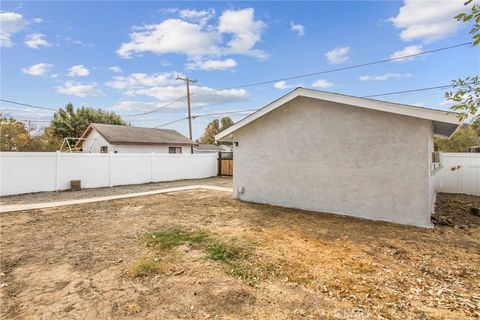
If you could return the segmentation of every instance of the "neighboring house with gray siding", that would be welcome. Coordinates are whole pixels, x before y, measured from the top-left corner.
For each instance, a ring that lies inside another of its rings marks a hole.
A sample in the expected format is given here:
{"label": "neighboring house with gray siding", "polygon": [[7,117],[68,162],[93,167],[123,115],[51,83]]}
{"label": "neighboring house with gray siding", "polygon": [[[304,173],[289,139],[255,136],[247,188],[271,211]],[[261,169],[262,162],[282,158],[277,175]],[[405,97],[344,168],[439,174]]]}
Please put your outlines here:
{"label": "neighboring house with gray siding", "polygon": [[117,153],[191,153],[192,147],[197,146],[197,144],[181,134],[174,130],[135,127],[92,123],[84,132],[81,137],[76,146],[77,148],[81,148],[82,152],[99,153],[106,153],[110,152]]}
{"label": "neighboring house with gray siding", "polygon": [[326,212],[424,227],[431,226],[430,217],[434,209],[435,196],[433,182],[436,165],[432,162],[433,142],[434,134],[449,138],[461,124],[455,114],[442,111],[301,88],[297,88],[218,134],[216,141],[234,141],[234,169],[233,174],[234,196],[241,200],[322,212]]}

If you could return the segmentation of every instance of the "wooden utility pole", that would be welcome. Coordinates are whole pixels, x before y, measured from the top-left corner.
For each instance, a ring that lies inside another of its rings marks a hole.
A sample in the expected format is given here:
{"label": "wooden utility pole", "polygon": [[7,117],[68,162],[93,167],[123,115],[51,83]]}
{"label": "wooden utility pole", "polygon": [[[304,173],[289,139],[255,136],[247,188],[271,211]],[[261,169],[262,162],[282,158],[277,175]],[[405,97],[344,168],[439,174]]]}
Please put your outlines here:
{"label": "wooden utility pole", "polygon": [[[186,82],[187,94],[188,115],[189,125],[189,137],[191,141],[192,139],[192,118],[191,113],[190,94],[190,87],[189,89],[190,83],[195,83],[198,81],[196,80],[192,80],[188,78],[189,77],[184,78],[177,76],[176,80],[181,80],[185,82]],[[192,154],[193,152],[193,146],[192,148]]]}

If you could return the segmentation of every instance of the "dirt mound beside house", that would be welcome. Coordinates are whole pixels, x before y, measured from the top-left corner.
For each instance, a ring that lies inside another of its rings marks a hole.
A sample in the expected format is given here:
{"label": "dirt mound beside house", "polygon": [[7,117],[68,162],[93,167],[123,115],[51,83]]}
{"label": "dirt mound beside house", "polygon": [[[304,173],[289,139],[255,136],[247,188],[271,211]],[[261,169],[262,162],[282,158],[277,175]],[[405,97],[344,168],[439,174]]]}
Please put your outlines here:
{"label": "dirt mound beside house", "polygon": [[435,225],[450,226],[450,227],[466,229],[467,228],[480,226],[480,213],[477,213],[476,209],[480,208],[480,197],[461,194],[455,194],[439,193],[436,200],[435,213],[432,217],[432,221]]}

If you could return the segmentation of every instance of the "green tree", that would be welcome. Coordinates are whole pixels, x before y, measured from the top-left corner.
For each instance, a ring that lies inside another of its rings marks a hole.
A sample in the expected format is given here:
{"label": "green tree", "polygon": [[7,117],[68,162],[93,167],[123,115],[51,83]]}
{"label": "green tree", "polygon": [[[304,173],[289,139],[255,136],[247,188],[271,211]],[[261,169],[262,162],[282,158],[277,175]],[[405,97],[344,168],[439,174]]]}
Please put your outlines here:
{"label": "green tree", "polygon": [[[454,102],[455,104],[450,109],[459,113],[459,119],[464,120],[471,116],[476,117],[478,116],[480,109],[480,81],[478,75],[474,75],[463,80],[461,79],[452,81],[452,85],[456,92],[445,92],[445,98]],[[456,20],[466,23],[473,19],[474,24],[469,33],[472,35],[473,41],[473,46],[480,44],[480,5],[473,4],[469,13],[461,13],[454,17]],[[465,3],[465,5],[469,5],[474,1],[470,0]],[[474,65],[478,66],[478,61],[474,61]]]}
{"label": "green tree", "polygon": [[472,124],[473,125],[465,125],[461,128],[449,139],[445,139],[436,137],[434,142],[436,151],[449,152],[466,152],[467,148],[480,145],[480,132],[478,128]]}
{"label": "green tree", "polygon": [[203,136],[199,139],[198,140],[199,143],[210,144],[214,144],[215,142],[215,135],[233,125],[234,121],[229,117],[224,117],[220,119],[221,120],[216,119],[210,122],[205,129]]}
{"label": "green tree", "polygon": [[37,122],[31,121],[23,123],[11,117],[7,118],[0,115],[0,151],[17,151],[40,152],[56,151],[60,148],[62,140],[53,135],[53,130],[49,127],[38,130]]}
{"label": "green tree", "polygon": [[219,132],[223,131],[228,128],[234,124],[234,121],[229,117],[224,117],[220,119],[221,127]]}
{"label": "green tree", "polygon": [[59,138],[54,135],[51,127],[46,127],[39,133],[37,135],[31,136],[27,146],[28,151],[37,152],[50,152],[59,150],[63,141]]}
{"label": "green tree", "polygon": [[55,137],[62,139],[69,137],[78,138],[88,126],[91,123],[98,123],[120,125],[127,125],[127,123],[121,119],[121,117],[113,112],[107,112],[100,109],[96,109],[85,107],[74,109],[73,105],[70,103],[64,108],[60,108],[58,112],[55,113],[51,121],[50,126]]}
{"label": "green tree", "polygon": [[4,117],[0,114],[0,151],[25,151],[29,141],[29,132],[26,127],[24,123],[18,122],[12,117],[8,118]]}
{"label": "green tree", "polygon": [[199,142],[205,144],[214,144],[215,142],[215,135],[219,132],[220,124],[219,126],[219,121],[220,120],[216,119],[209,123],[205,129],[203,136],[199,139]]}

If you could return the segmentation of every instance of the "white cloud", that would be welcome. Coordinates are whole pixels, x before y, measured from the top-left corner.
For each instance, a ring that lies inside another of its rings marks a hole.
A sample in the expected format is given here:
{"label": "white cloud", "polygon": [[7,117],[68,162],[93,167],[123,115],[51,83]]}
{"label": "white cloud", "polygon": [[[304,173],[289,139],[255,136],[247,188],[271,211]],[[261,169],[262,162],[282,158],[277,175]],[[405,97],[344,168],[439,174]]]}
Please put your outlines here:
{"label": "white cloud", "polygon": [[263,21],[254,19],[254,8],[248,8],[240,10],[225,10],[219,19],[219,31],[222,33],[227,33],[232,34],[232,38],[227,45],[230,53],[242,54],[254,56],[261,59],[267,58],[267,54],[259,50],[252,50],[256,43],[260,41],[262,32],[265,27],[265,23]]}
{"label": "white cloud", "polygon": [[326,53],[325,54],[325,55],[327,59],[330,64],[339,64],[345,62],[349,59],[349,55],[350,47],[346,46],[348,47],[339,47],[331,50]]}
{"label": "white cloud", "polygon": [[[251,7],[243,10],[227,10],[218,18],[218,25],[211,23],[207,23],[203,20],[199,22],[200,16],[210,19],[214,11],[206,11],[182,10],[181,16],[190,20],[174,19],[168,19],[158,24],[151,24],[132,28],[133,32],[129,35],[130,41],[122,44],[116,52],[121,58],[131,58],[133,54],[140,54],[144,52],[150,52],[158,54],[173,53],[182,54],[190,58],[216,57],[229,54],[237,54],[251,56],[264,59],[268,56],[262,51],[253,48],[259,42],[265,25],[262,21],[254,19],[254,11]],[[224,45],[224,38],[231,39]]]}
{"label": "white cloud", "polygon": [[[245,101],[249,96],[247,91],[243,89],[238,89],[218,90],[208,87],[190,86],[191,96],[191,102],[193,107],[203,107],[211,105]],[[145,96],[155,98],[160,101],[165,102],[174,100],[185,94],[185,86],[165,86],[163,87],[154,87],[130,90],[124,93],[127,96]],[[185,105],[183,104],[177,105],[177,107],[182,107]]]}
{"label": "white cloud", "polygon": [[383,81],[391,79],[402,79],[407,78],[412,76],[412,74],[408,73],[403,74],[399,73],[384,73],[386,74],[378,75],[363,75],[358,78],[362,81]]}
{"label": "white cloud", "polygon": [[298,36],[304,36],[305,32],[305,27],[303,25],[297,24],[295,24],[292,20],[290,23],[291,30],[296,33],[297,33]]}
{"label": "white cloud", "polygon": [[66,81],[63,86],[57,87],[57,92],[63,94],[68,95],[72,95],[84,98],[87,97],[96,97],[104,95],[98,87],[97,83],[92,83],[84,84],[74,81]]}
{"label": "white cloud", "polygon": [[418,54],[423,52],[423,48],[422,45],[414,45],[412,46],[408,46],[403,49],[399,51],[397,51],[390,55],[391,60],[392,59],[396,59],[398,60],[393,60],[399,62],[410,61],[416,58],[414,57],[409,57],[401,59],[398,59],[404,56],[408,56]]}
{"label": "white cloud", "polygon": [[292,86],[287,84],[286,81],[282,81],[284,80],[276,82],[275,82],[273,86],[278,89],[282,89],[280,90],[291,88]]}
{"label": "white cloud", "polygon": [[183,19],[198,22],[202,25],[204,25],[205,24],[215,16],[215,9],[211,8],[207,10],[199,10],[201,11],[187,9],[181,10],[179,12],[179,16]]}
{"label": "white cloud", "polygon": [[113,78],[113,80],[106,83],[106,86],[116,89],[121,90],[125,90],[136,89],[145,87],[164,86],[178,84],[176,78],[179,73],[175,73],[156,73],[151,75],[143,73],[134,73],[127,76],[117,76]]}
{"label": "white cloud", "polygon": [[465,1],[455,0],[444,0],[433,2],[429,1],[405,0],[397,16],[389,19],[395,27],[403,30],[400,33],[400,38],[405,41],[409,41],[417,39],[429,42],[435,41],[446,37],[456,32],[456,30],[462,25],[454,19],[454,16],[465,10],[463,3]]}
{"label": "white cloud", "polygon": [[151,52],[159,54],[172,53],[183,54],[189,56],[214,54],[218,53],[219,49],[217,45],[221,39],[220,34],[205,31],[201,25],[184,21],[179,19],[168,19],[159,24],[153,25],[147,25],[136,28],[136,31],[130,34],[130,42],[123,43],[117,51],[118,55],[123,58],[131,58],[133,53]]}
{"label": "white cloud", "polygon": [[175,7],[166,7],[168,8],[163,8],[158,10],[160,13],[165,14],[171,14],[175,13],[179,11],[179,9]]}
{"label": "white cloud", "polygon": [[328,81],[324,79],[320,79],[311,84],[313,85],[312,86],[316,88],[320,88],[324,89],[329,88],[335,85],[334,84],[334,83]]}
{"label": "white cloud", "polygon": [[[164,105],[163,103],[159,102],[147,102],[143,101],[127,100],[123,100],[112,106],[112,109],[118,111],[122,110],[123,111],[145,111],[152,110],[156,108],[158,108]],[[173,104],[169,107],[173,108],[176,106]]]}
{"label": "white cloud", "polygon": [[68,68],[69,71],[67,75],[73,77],[81,77],[88,76],[90,72],[89,71],[88,69],[83,66],[85,65],[74,65],[76,66],[72,66],[69,70]]}
{"label": "white cloud", "polygon": [[444,107],[448,106],[449,107],[454,104],[454,102],[450,100],[446,99],[441,100],[443,101],[438,102],[438,105]]}
{"label": "white cloud", "polygon": [[0,47],[11,47],[13,44],[11,38],[14,34],[19,32],[27,26],[28,22],[24,19],[22,15],[14,12],[0,12]]}
{"label": "white cloud", "polygon": [[215,70],[224,70],[236,67],[237,66],[237,62],[233,59],[229,58],[230,59],[220,60],[206,60],[196,59],[192,62],[186,64],[186,69],[191,70],[204,70],[208,71]]}
{"label": "white cloud", "polygon": [[[126,76],[120,76],[114,77],[112,81],[106,83],[106,86],[122,91],[122,95],[130,97],[145,97],[154,98],[160,102],[165,103],[186,95],[184,82],[176,81],[176,76],[181,74],[172,72],[170,73],[163,73],[151,74],[137,73]],[[217,90],[209,87],[203,87],[192,85],[190,86],[192,106],[199,107],[215,104],[219,104],[245,101],[249,96],[248,92],[243,89]],[[181,103],[172,105],[172,107],[178,107],[185,105]]]}
{"label": "white cloud", "polygon": [[41,47],[49,47],[52,45],[45,39],[46,35],[44,34],[37,33],[33,33],[28,35],[27,36],[25,42],[26,45],[31,48],[37,49]]}
{"label": "white cloud", "polygon": [[116,66],[111,66],[107,69],[110,71],[115,72],[113,73],[118,73],[122,72],[122,69],[120,67]]}
{"label": "white cloud", "polygon": [[69,43],[79,45],[87,47],[94,47],[94,44],[90,43],[86,43],[82,41],[77,39],[73,39],[73,38],[67,36],[67,37],[63,38]]}
{"label": "white cloud", "polygon": [[40,76],[45,74],[48,73],[53,66],[52,64],[43,63],[39,63],[31,66],[27,68],[21,68],[22,72],[29,75],[36,76]]}

